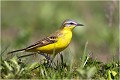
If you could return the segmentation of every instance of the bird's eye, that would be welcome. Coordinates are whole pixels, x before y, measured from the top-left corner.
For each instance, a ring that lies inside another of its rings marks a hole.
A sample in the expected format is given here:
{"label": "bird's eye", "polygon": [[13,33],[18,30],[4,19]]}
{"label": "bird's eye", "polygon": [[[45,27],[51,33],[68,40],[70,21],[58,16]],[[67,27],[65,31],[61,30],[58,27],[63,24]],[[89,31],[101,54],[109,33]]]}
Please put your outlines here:
{"label": "bird's eye", "polygon": [[72,25],[75,23],[68,23]]}

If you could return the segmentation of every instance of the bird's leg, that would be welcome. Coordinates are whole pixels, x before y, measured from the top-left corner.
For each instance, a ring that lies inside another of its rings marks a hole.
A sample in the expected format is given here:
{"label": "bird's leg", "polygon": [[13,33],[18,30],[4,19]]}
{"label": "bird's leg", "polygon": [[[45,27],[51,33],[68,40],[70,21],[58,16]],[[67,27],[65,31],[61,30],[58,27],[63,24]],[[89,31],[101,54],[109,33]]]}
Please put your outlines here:
{"label": "bird's leg", "polygon": [[[46,54],[38,52],[38,54],[42,55],[43,56],[47,59],[47,66],[50,66],[48,67],[52,66],[52,58]],[[45,64],[46,66],[46,63]]]}
{"label": "bird's leg", "polygon": [[63,60],[63,56],[61,52],[59,53],[61,60],[62,65],[64,63]]}
{"label": "bird's leg", "polygon": [[39,54],[45,57],[48,61],[52,61],[52,58],[49,56],[43,53],[38,52],[38,54]]}
{"label": "bird's leg", "polygon": [[60,64],[62,68],[66,67],[67,66],[66,63],[64,63],[62,52],[59,53],[61,60],[61,64]]}

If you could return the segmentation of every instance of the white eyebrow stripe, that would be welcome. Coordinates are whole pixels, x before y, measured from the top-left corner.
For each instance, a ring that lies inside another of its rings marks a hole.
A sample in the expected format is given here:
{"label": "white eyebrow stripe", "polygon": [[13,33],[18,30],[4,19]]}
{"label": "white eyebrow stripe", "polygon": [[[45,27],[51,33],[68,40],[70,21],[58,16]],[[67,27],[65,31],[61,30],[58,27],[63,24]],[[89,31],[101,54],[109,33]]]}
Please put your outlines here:
{"label": "white eyebrow stripe", "polygon": [[70,21],[65,23],[69,23],[78,24],[76,22]]}
{"label": "white eyebrow stripe", "polygon": [[77,24],[76,22],[72,22],[72,23]]}

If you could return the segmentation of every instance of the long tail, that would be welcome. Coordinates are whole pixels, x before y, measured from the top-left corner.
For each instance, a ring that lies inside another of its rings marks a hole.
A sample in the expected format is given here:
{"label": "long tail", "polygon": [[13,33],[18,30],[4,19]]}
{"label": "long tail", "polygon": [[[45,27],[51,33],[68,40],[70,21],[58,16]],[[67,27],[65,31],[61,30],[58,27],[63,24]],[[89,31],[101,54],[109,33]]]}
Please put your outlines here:
{"label": "long tail", "polygon": [[13,51],[7,53],[10,54],[18,52],[24,52],[26,50],[24,49],[20,49],[18,50]]}

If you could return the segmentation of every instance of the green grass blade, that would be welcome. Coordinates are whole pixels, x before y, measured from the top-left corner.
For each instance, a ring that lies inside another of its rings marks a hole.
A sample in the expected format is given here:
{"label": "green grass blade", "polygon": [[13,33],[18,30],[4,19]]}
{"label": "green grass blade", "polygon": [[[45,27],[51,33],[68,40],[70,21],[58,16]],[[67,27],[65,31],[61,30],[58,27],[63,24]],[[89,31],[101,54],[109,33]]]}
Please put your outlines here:
{"label": "green grass blade", "polygon": [[87,54],[86,56],[87,50],[88,40],[85,45],[85,47],[84,52],[82,57],[81,68],[85,67],[84,66],[84,63],[86,59]]}

